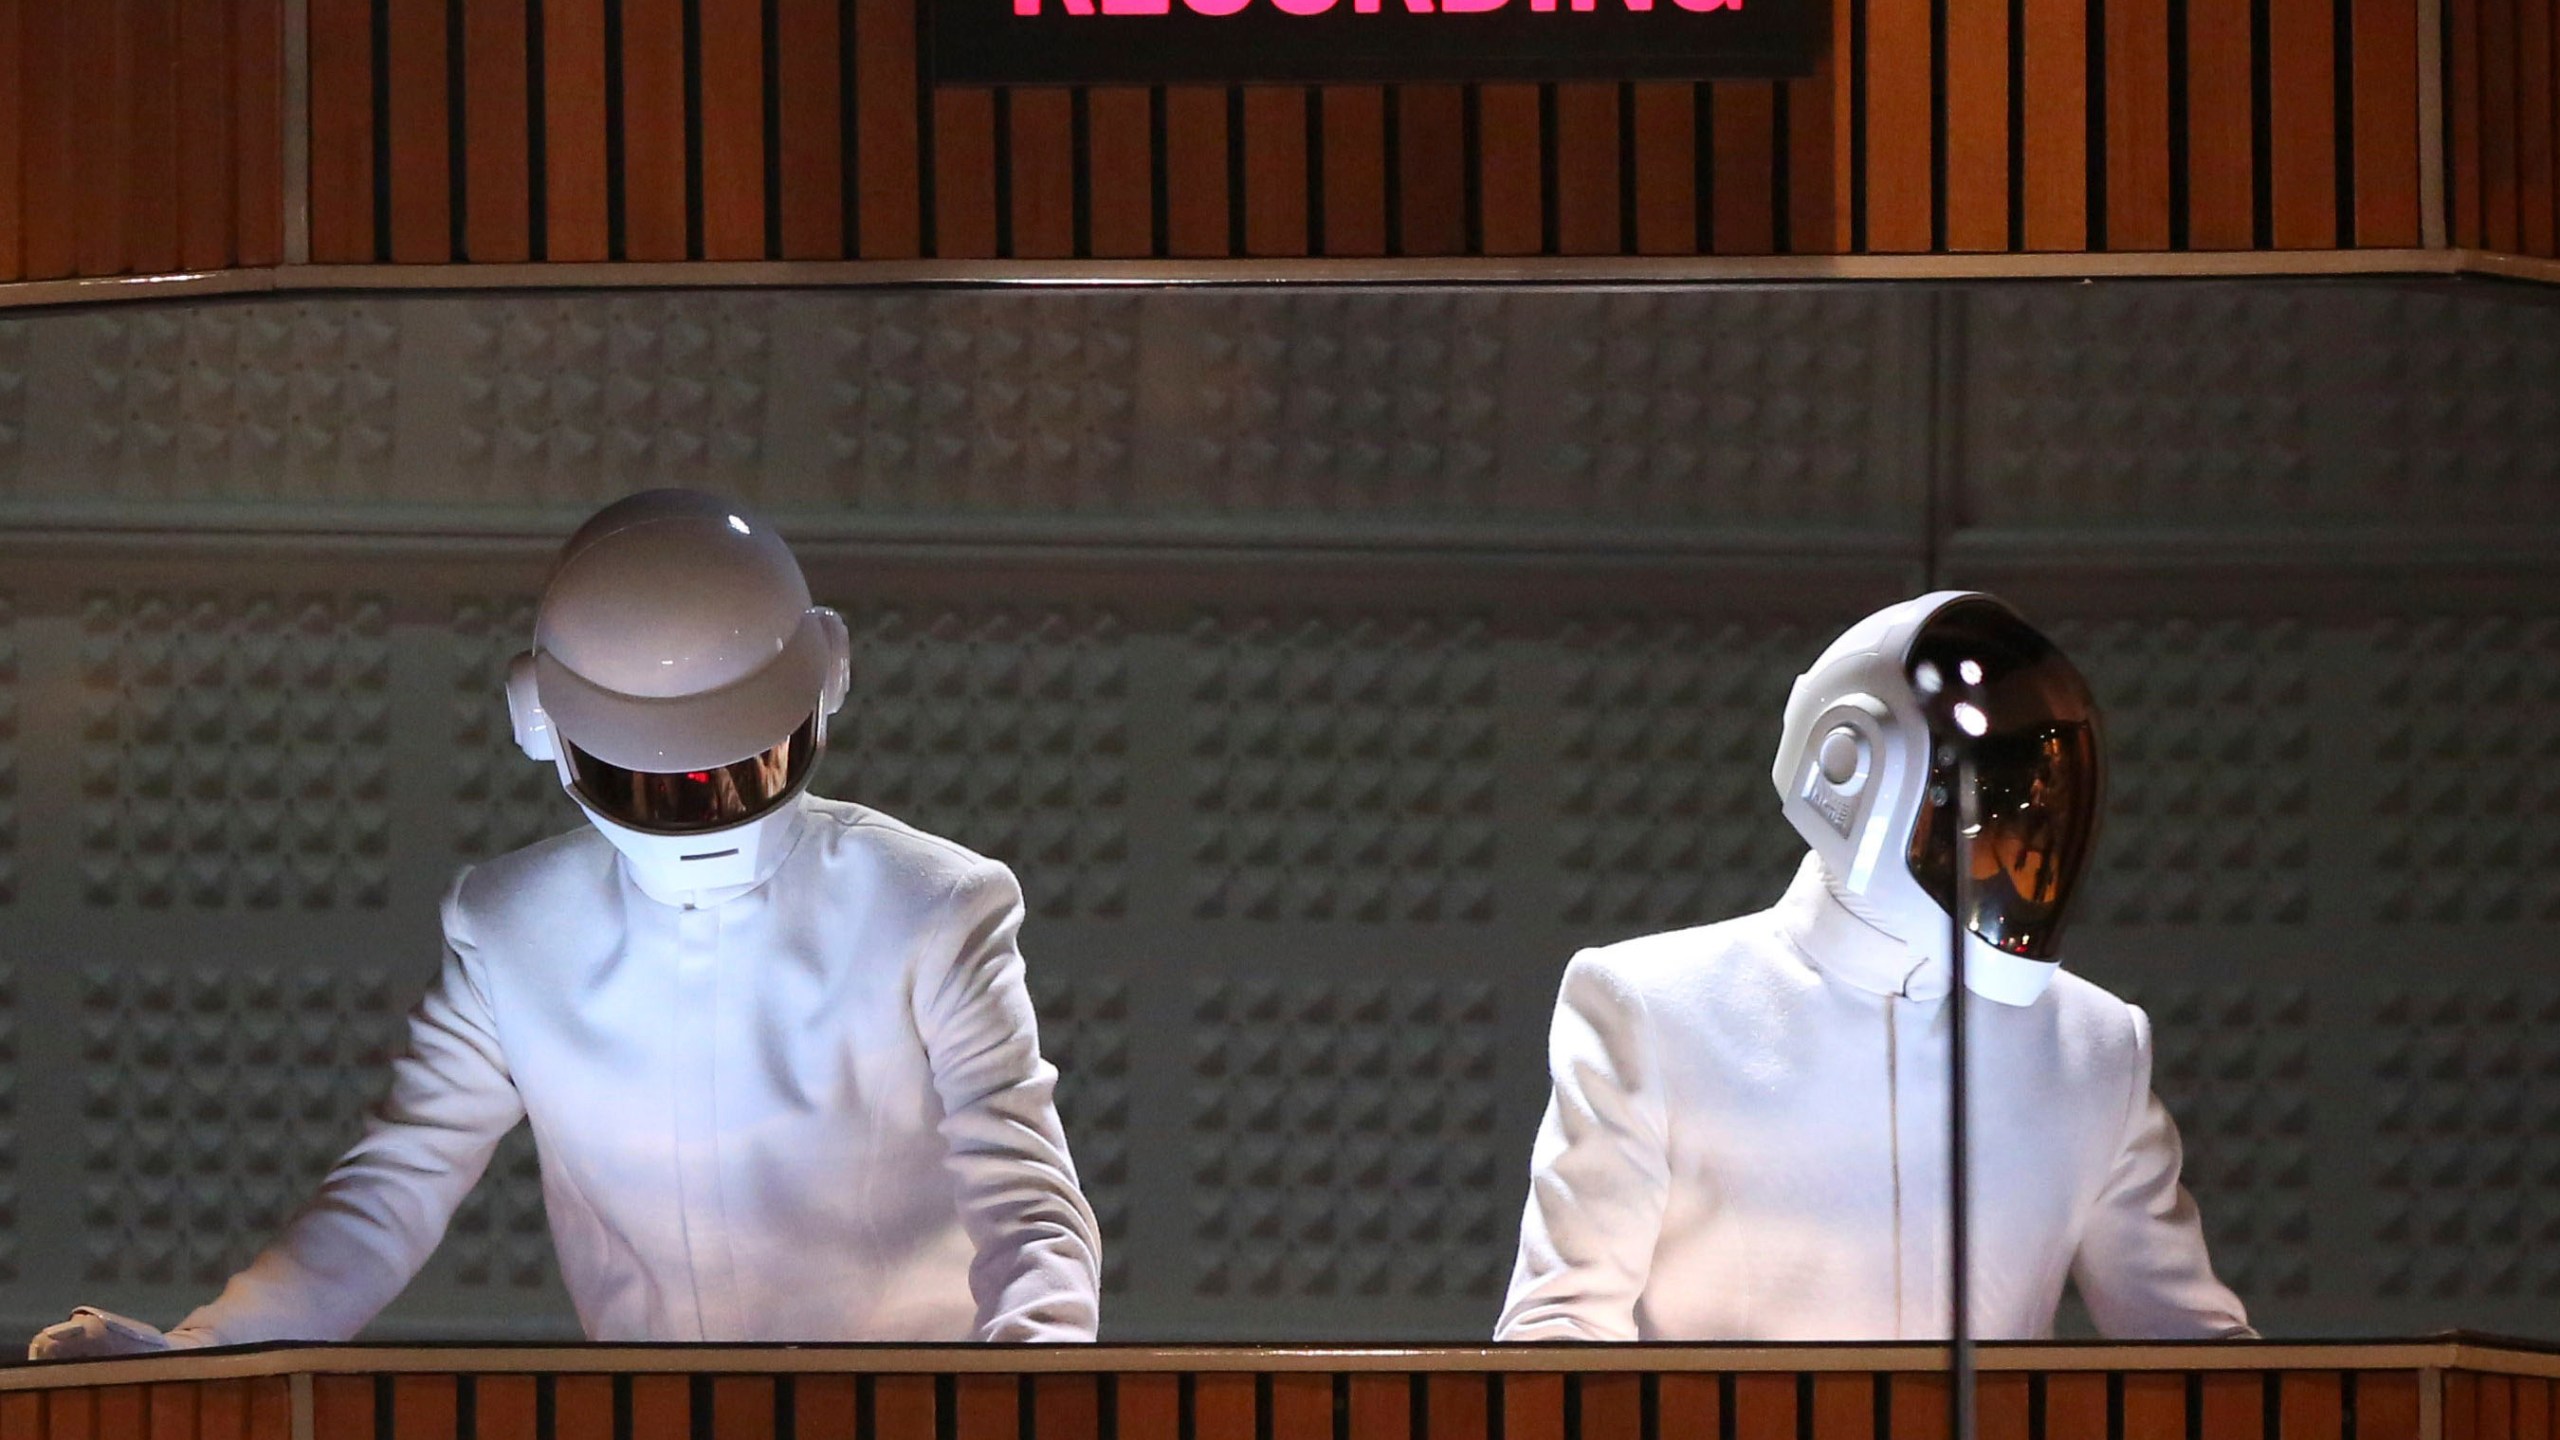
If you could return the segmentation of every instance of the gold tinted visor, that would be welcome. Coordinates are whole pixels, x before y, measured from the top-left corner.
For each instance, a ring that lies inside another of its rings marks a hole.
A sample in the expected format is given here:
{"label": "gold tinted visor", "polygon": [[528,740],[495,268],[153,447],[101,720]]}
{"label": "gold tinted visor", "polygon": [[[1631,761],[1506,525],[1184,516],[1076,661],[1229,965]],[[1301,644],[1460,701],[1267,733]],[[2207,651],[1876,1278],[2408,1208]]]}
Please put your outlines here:
{"label": "gold tinted visor", "polygon": [[598,759],[571,743],[566,745],[576,797],[607,820],[635,830],[663,834],[694,834],[725,829],[754,819],[787,800],[805,785],[816,751],[815,715],[784,741],[754,756],[706,770],[671,772],[632,771]]}
{"label": "gold tinted visor", "polygon": [[1978,597],[1949,604],[1930,619],[1914,642],[1906,669],[1930,719],[1933,741],[1928,796],[1912,835],[1907,859],[1914,878],[1950,914],[1956,913],[1955,854],[1958,746],[1969,752],[1977,798],[1962,921],[1970,932],[1999,950],[2042,961],[2056,957],[2064,922],[2092,854],[2105,787],[2097,708],[2083,677],[2059,649],[2000,602]]}

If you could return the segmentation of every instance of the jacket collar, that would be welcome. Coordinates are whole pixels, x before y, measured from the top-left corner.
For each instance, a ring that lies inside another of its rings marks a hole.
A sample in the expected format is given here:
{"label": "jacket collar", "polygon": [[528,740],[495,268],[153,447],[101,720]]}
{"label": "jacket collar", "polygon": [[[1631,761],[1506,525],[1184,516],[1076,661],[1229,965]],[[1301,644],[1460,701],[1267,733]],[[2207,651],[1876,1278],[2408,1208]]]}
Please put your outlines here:
{"label": "jacket collar", "polygon": [[1923,1001],[1942,1000],[1949,989],[1945,965],[1934,957],[1917,957],[1905,942],[1849,907],[1817,854],[1807,853],[1795,877],[1772,912],[1781,935],[1821,974],[1866,992]]}

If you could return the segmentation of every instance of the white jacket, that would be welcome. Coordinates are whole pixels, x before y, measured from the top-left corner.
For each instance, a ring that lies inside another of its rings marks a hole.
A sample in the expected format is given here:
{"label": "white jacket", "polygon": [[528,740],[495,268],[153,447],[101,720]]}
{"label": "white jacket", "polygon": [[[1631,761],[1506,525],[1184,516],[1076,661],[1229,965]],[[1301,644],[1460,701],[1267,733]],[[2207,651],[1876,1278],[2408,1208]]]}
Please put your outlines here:
{"label": "white jacket", "polygon": [[[1515,1276],[1497,1334],[1503,1340],[1818,1340],[1943,1338],[1947,1330],[1947,976],[1840,905],[1811,856],[1776,908],[1730,921],[1584,952],[1569,965],[1552,1025],[1552,1100],[1536,1145]],[[2068,1274],[2100,1329],[2112,1337],[2216,1337],[2249,1333],[2240,1301],[2212,1275],[2193,1202],[2179,1184],[2180,1146],[2172,1121],[2150,1090],[2151,1049],[2143,1012],[2067,972],[2031,1007],[1970,1003],[1973,1328],[1981,1338],[2047,1337]]]}
{"label": "white jacket", "polygon": [[641,893],[604,837],[586,828],[466,870],[445,900],[443,972],[411,1017],[409,1044],[364,1135],[279,1239],[183,1325],[209,1343],[350,1338],[395,1296],[428,1257],[505,1132],[530,1117],[560,1267],[588,1337],[610,1341],[1091,1340],[1097,1325],[1098,1240],[1051,1099],[1056,1072],[1040,1055],[1015,937],[1023,912],[1018,886],[1004,867],[858,806],[811,798],[791,849],[764,884],[704,909],[682,910]]}

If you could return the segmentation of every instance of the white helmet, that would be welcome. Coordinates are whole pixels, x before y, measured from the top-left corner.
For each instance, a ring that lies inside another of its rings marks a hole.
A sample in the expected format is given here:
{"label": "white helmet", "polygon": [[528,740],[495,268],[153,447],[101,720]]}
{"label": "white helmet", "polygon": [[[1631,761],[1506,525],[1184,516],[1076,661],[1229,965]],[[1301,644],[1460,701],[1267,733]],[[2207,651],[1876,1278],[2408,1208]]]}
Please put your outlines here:
{"label": "white helmet", "polygon": [[777,534],[728,502],[700,492],[666,488],[632,495],[597,512],[565,544],[538,607],[534,648],[512,662],[506,687],[515,736],[528,757],[555,762],[564,788],[628,860],[641,887],[659,898],[682,904],[761,882],[796,835],[797,804],[826,742],[826,721],[841,705],[849,684],[850,650],[846,626],[834,610],[814,605],[798,564]]}
{"label": "white helmet", "polygon": [[1988,595],[1950,590],[1892,605],[1854,624],[1828,647],[1792,688],[1772,775],[1785,815],[1817,854],[1841,900],[1925,961],[1944,963],[1956,893],[1952,794],[1959,747],[1970,753],[1978,799],[1965,901],[1966,988],[2009,1006],[2032,1004],[2052,981],[2063,920],[2093,850],[2104,785],[2098,713],[2085,681],[2060,650],[2009,607]]}

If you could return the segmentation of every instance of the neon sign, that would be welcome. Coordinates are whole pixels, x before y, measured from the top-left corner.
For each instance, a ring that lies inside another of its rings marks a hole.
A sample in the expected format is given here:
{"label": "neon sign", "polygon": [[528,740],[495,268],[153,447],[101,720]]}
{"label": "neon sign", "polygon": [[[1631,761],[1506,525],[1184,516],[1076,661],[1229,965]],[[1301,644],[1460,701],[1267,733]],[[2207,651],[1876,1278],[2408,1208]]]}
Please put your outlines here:
{"label": "neon sign", "polygon": [[1306,83],[1347,81],[1777,77],[1809,72],[1820,19],[1813,0],[926,0],[930,72],[940,83]]}

